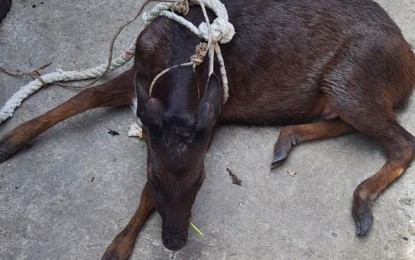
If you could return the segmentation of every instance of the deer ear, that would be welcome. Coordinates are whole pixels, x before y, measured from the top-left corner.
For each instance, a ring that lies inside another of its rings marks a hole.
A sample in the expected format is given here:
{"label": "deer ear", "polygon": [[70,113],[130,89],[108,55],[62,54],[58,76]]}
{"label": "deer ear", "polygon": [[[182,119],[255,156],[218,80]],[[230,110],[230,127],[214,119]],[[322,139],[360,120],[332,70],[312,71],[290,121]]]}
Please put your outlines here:
{"label": "deer ear", "polygon": [[200,104],[199,105],[199,109],[198,128],[200,129],[205,128],[214,124],[218,117],[220,113],[221,105],[221,92],[219,80],[215,74],[212,74],[209,78],[205,92]]}
{"label": "deer ear", "polygon": [[150,98],[149,96],[142,86],[142,82],[145,80],[145,76],[140,76],[137,72],[134,79],[135,88],[136,92],[136,114],[143,122],[143,123],[161,127],[163,119],[163,110],[160,101],[155,98]]}
{"label": "deer ear", "polygon": [[153,126],[162,127],[163,117],[163,111],[160,101],[155,98],[150,98],[147,103],[146,110],[144,118],[147,123],[153,125]]}

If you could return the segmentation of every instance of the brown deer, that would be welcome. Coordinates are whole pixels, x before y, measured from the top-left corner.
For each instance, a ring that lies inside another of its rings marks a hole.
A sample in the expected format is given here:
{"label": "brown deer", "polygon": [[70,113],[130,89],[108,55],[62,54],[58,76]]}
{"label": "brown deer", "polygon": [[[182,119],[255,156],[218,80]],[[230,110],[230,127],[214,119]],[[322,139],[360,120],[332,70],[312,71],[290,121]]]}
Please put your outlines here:
{"label": "brown deer", "polygon": [[[407,103],[415,84],[415,56],[397,26],[379,5],[369,0],[339,0],[239,1],[223,0],[236,31],[234,39],[222,47],[230,89],[228,102],[222,104],[222,81],[214,75],[208,77],[208,61],[197,67],[195,72],[189,67],[175,69],[163,76],[155,85],[152,95],[148,94],[150,84],[156,75],[170,66],[186,62],[200,40],[184,27],[166,18],[158,18],[145,29],[137,39],[137,49],[133,68],[107,83],[84,90],[66,102],[43,115],[22,124],[0,138],[0,162],[5,161],[40,134],[61,121],[92,108],[129,105],[135,96],[137,100],[137,116],[141,118],[148,150],[147,165],[148,180],[143,189],[138,209],[124,230],[117,235],[105,253],[102,259],[127,259],[131,253],[136,238],[142,226],[155,208],[162,217],[162,241],[168,249],[179,250],[186,245],[192,205],[205,177],[204,156],[217,123],[270,124],[284,124],[275,146],[272,169],[282,164],[295,145],[314,140],[339,136],[357,131],[377,141],[387,152],[386,163],[377,173],[360,184],[354,191],[352,213],[357,225],[357,235],[361,236],[369,232],[373,219],[371,207],[378,195],[403,173],[413,161],[415,154],[415,138],[397,122],[395,113]],[[193,6],[186,18],[196,25],[204,21],[200,8]]]}

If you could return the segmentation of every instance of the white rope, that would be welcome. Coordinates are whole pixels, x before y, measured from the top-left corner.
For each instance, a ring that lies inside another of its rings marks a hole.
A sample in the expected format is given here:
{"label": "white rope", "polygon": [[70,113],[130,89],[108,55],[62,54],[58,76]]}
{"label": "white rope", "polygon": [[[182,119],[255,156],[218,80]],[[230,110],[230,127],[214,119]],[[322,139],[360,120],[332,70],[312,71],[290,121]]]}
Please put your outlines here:
{"label": "white rope", "polygon": [[[45,85],[58,82],[63,82],[79,80],[85,80],[95,78],[100,76],[106,71],[107,63],[82,71],[64,71],[59,69],[55,72],[43,75],[41,78],[44,83],[42,83],[38,78],[32,81],[26,85],[22,86],[5,104],[0,111],[0,124],[9,118],[13,116],[14,112],[22,103],[22,102],[32,94],[37,91]],[[135,42],[122,55],[113,60],[112,59],[110,70],[113,70],[123,65],[127,62],[134,56]]]}
{"label": "white rope", "polygon": [[[184,26],[200,38],[208,42],[209,58],[209,77],[213,72],[214,59],[213,57],[215,52],[219,62],[224,92],[223,102],[225,103],[229,97],[229,89],[225,66],[219,43],[227,43],[232,39],[235,33],[234,27],[228,20],[228,15],[225,6],[220,1],[214,0],[191,0],[190,2],[199,4],[201,7],[205,17],[206,22],[203,22],[197,27],[183,17],[178,15],[170,11],[166,11],[173,7],[173,3],[160,3],[151,11],[143,16],[145,23],[149,23],[159,16],[163,16],[173,20]],[[182,64],[173,66],[164,70],[156,76],[151,85],[149,91],[149,95],[151,96],[153,88],[157,80],[173,68],[194,65],[198,65],[198,64],[186,62]],[[205,9],[205,5],[214,11],[218,17],[210,25]]]}
{"label": "white rope", "polygon": [[[188,2],[199,4],[201,2],[215,13],[218,17],[209,26],[205,21],[197,27],[182,17],[170,11],[177,2],[161,3],[156,5],[148,14],[144,14],[143,18],[146,26],[153,21],[156,17],[161,15],[173,20],[183,25],[199,37],[209,42],[212,42],[212,46],[209,46],[209,55],[210,59],[209,70],[209,76],[213,71],[213,49],[216,54],[220,65],[220,70],[224,87],[224,102],[228,97],[228,81],[226,75],[226,71],[222,55],[221,54],[219,43],[226,43],[230,41],[235,33],[233,25],[229,23],[226,8],[219,0],[191,0]],[[45,85],[60,82],[90,79],[100,77],[106,71],[107,63],[105,63],[93,68],[82,71],[66,71],[58,70],[55,72],[43,75],[41,77],[42,82],[38,79],[32,81],[26,85],[21,87],[5,104],[0,110],[0,124],[9,118],[13,116],[14,112],[22,103],[25,99]],[[134,56],[135,50],[135,41],[122,55],[111,61],[110,71],[122,66]]]}

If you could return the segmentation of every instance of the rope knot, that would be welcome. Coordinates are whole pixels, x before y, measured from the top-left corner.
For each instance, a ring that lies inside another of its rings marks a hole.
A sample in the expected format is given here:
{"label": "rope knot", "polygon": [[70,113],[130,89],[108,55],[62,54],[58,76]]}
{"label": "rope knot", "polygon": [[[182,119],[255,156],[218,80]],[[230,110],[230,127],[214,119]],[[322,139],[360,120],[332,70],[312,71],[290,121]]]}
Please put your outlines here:
{"label": "rope knot", "polygon": [[[218,17],[213,22],[210,26],[212,41],[215,42],[219,42],[223,44],[229,42],[233,37],[235,33],[235,30],[233,25],[228,21],[222,18]],[[205,40],[209,40],[209,27],[206,22],[202,22],[198,27],[200,34]]]}
{"label": "rope knot", "polygon": [[171,9],[174,12],[180,13],[184,15],[185,17],[189,12],[189,1],[187,0],[177,0],[173,5]]}
{"label": "rope knot", "polygon": [[203,61],[206,55],[208,50],[208,46],[207,43],[200,43],[194,48],[196,49],[195,54],[190,57],[190,61],[196,66],[200,65]]}

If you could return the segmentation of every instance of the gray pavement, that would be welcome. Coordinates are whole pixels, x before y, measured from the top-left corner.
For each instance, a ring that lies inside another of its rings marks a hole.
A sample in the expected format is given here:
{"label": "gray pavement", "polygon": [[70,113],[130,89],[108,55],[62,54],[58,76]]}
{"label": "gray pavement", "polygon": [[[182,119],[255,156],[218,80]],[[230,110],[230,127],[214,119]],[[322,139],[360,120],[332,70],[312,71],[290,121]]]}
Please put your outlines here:
{"label": "gray pavement", "polygon": [[[157,214],[153,215],[139,235],[132,259],[395,259],[415,259],[415,171],[413,167],[380,197],[374,207],[375,222],[372,231],[365,238],[357,238],[351,213],[351,197],[356,186],[380,168],[385,160],[382,148],[359,134],[301,145],[294,150],[284,166],[273,172],[269,171],[272,148],[280,127],[255,127],[225,126],[219,128],[206,158],[207,177],[193,208],[193,222],[206,234],[202,239],[190,231],[189,242],[183,250],[173,253],[164,248],[161,241],[161,220]],[[146,156],[144,142],[127,137],[128,126],[136,120],[129,108],[110,108],[91,111],[63,122],[39,137],[33,143],[10,160],[0,165],[0,259],[98,259],[116,234],[124,227],[135,210],[142,187],[146,180]],[[45,72],[51,72],[58,68],[68,70],[92,67],[105,61],[111,36],[120,25],[134,15],[141,1],[125,0],[83,0],[61,1],[15,0],[11,11],[0,27],[0,66],[29,71],[49,62],[54,62]],[[28,99],[11,120],[0,126],[0,136],[25,121],[43,113],[72,96],[76,91],[51,85]],[[415,2],[411,0],[378,0],[401,27],[409,43],[415,44]],[[28,82],[29,78],[15,78],[0,74],[0,107],[21,86]],[[135,37],[141,26],[136,22],[117,41],[115,53],[120,53]],[[415,135],[415,104],[413,100],[406,111],[399,116],[403,126]],[[231,168],[243,182],[242,187],[231,184],[226,168]],[[107,134],[107,128],[118,131],[121,135],[113,137]],[[295,171],[298,175],[290,176],[286,171]]]}

